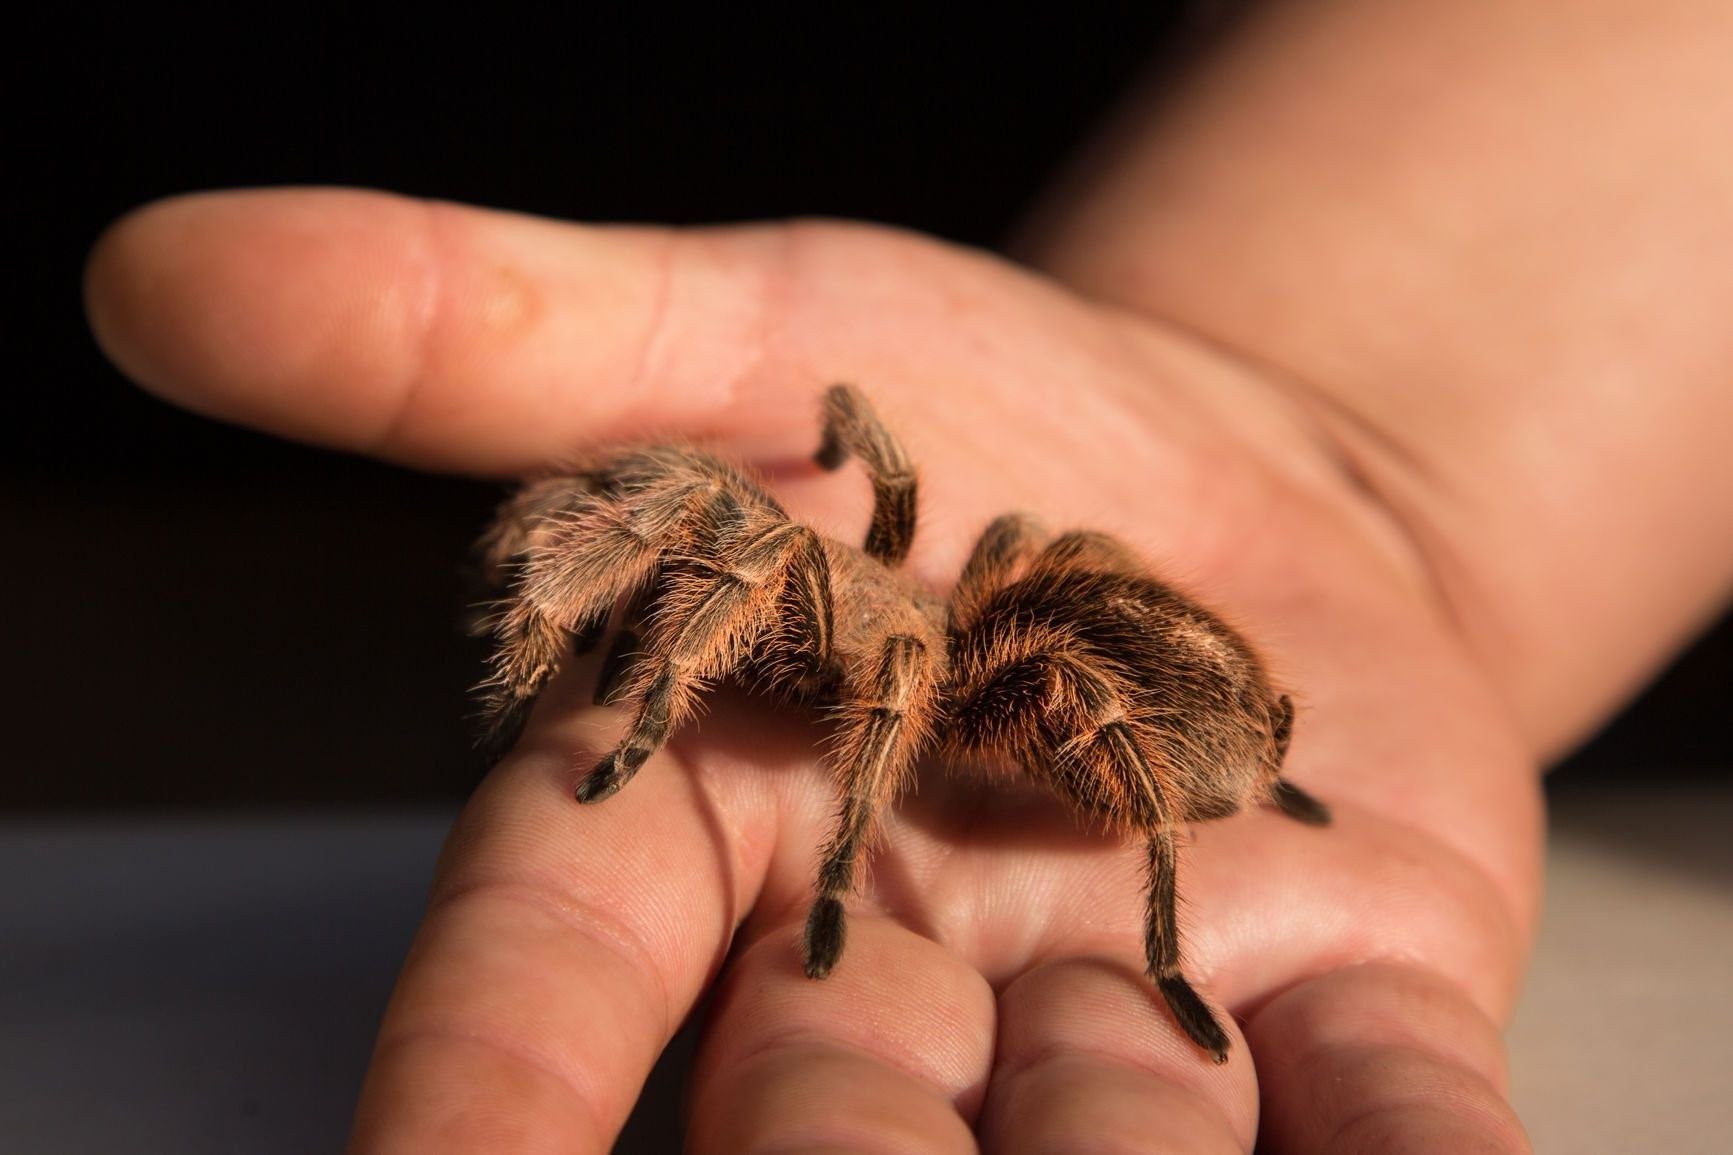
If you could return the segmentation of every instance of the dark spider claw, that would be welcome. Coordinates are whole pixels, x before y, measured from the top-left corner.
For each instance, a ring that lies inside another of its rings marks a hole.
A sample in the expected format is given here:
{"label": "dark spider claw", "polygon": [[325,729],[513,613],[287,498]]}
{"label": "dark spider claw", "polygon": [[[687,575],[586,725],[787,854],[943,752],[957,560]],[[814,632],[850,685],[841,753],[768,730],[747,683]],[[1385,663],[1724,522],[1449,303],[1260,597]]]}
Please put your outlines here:
{"label": "dark spider claw", "polygon": [[498,764],[515,747],[525,728],[534,703],[534,697],[514,697],[502,705],[490,704],[487,712],[490,717],[484,733],[478,744],[485,765],[490,769]]}
{"label": "dark spider claw", "polygon": [[579,782],[574,791],[574,798],[580,803],[596,803],[609,798],[621,788],[630,774],[621,774],[619,755],[617,751],[603,758],[589,776]]}
{"label": "dark spider claw", "polygon": [[1169,977],[1157,977],[1157,985],[1180,1027],[1198,1045],[1210,1053],[1216,1064],[1226,1063],[1230,1042],[1208,1007],[1182,975]]}
{"label": "dark spider claw", "polygon": [[1303,790],[1283,779],[1278,779],[1271,799],[1281,812],[1307,825],[1316,826],[1328,826],[1332,820],[1331,812],[1326,805]]}
{"label": "dark spider claw", "polygon": [[833,471],[841,467],[848,459],[849,453],[846,447],[833,430],[827,429],[819,449],[814,454],[814,462],[821,468],[828,471]]}
{"label": "dark spider claw", "polygon": [[651,748],[627,744],[603,758],[589,776],[582,780],[574,790],[574,798],[581,803],[600,802],[615,794],[629,782],[653,752]]}
{"label": "dark spider claw", "polygon": [[821,979],[827,977],[840,957],[846,937],[846,928],[843,905],[838,899],[820,896],[815,902],[809,914],[805,931],[805,956],[804,971],[808,978]]}
{"label": "dark spider claw", "polygon": [[851,456],[851,447],[847,439],[844,426],[858,419],[855,391],[849,386],[838,384],[830,387],[826,392],[823,403],[824,413],[820,446],[814,455],[814,461],[821,468],[829,471],[839,469]]}

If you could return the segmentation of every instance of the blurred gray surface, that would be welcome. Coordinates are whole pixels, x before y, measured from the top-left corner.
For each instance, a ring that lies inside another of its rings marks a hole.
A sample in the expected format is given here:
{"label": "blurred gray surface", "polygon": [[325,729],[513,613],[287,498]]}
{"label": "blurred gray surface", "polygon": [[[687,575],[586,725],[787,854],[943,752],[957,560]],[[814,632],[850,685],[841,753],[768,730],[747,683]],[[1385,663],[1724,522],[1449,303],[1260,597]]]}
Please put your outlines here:
{"label": "blurred gray surface", "polygon": [[340,1150],[375,1027],[423,903],[428,874],[450,816],[422,814],[379,817],[14,823],[0,830],[0,1151],[49,1155],[104,1152],[315,1152]]}
{"label": "blurred gray surface", "polygon": [[1560,792],[1553,798],[1547,899],[1533,966],[1510,1032],[1513,1099],[1541,1155],[1633,1155],[1655,1151],[1679,1155],[1720,1155],[1733,1150],[1733,772],[1724,787],[1629,787]]}
{"label": "blurred gray surface", "polygon": [[[420,912],[430,869],[451,815],[423,812],[408,815],[0,823],[0,1150],[43,1155],[97,1152],[306,1153],[340,1149],[380,1012]],[[1572,791],[1555,804],[1549,902],[1533,971],[1511,1034],[1514,1096],[1542,1155],[1726,1152],[1733,1116],[1733,789]],[[619,1150],[638,1154],[677,1150],[677,1088],[683,1053],[660,1068]]]}

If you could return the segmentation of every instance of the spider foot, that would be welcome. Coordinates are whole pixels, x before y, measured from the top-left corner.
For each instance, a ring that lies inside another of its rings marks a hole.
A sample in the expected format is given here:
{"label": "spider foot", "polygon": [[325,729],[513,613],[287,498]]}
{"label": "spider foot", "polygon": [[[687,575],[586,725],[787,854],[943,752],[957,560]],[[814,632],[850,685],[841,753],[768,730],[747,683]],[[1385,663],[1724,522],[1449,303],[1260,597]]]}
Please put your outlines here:
{"label": "spider foot", "polygon": [[618,792],[633,776],[643,759],[629,760],[632,751],[621,752],[617,751],[601,760],[591,774],[579,782],[574,791],[576,801],[587,804],[601,802]]}
{"label": "spider foot", "polygon": [[1332,820],[1331,812],[1326,805],[1303,790],[1284,779],[1278,779],[1273,794],[1273,802],[1281,812],[1307,825],[1316,826],[1328,826]]}
{"label": "spider foot", "polygon": [[846,936],[843,904],[835,898],[821,897],[815,901],[806,924],[804,973],[811,979],[822,979],[827,977],[840,957]]}
{"label": "spider foot", "polygon": [[1179,1025],[1192,1040],[1209,1053],[1216,1064],[1226,1063],[1230,1044],[1228,1038],[1211,1011],[1183,976],[1156,977],[1157,985]]}
{"label": "spider foot", "polygon": [[493,694],[484,702],[483,715],[488,719],[477,745],[486,768],[492,769],[515,747],[525,728],[534,702],[534,697],[517,695],[508,696],[502,692]]}

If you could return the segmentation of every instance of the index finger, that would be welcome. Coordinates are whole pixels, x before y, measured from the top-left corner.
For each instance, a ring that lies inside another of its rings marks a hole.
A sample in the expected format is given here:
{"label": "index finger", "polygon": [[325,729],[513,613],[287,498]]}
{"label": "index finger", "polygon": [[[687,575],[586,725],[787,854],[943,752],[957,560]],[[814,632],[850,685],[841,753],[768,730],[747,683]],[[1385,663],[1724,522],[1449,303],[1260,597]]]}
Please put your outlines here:
{"label": "index finger", "polygon": [[[87,309],[98,341],[121,369],[155,393],[198,412],[308,441],[421,466],[487,473],[520,473],[568,454],[578,445],[676,424],[683,435],[726,433],[747,392],[778,388],[762,365],[766,280],[782,245],[773,226],[688,232],[642,227],[593,227],[357,190],[307,189],[204,193],[151,204],[112,225],[93,250],[86,276]],[[778,411],[752,413],[758,425]]]}

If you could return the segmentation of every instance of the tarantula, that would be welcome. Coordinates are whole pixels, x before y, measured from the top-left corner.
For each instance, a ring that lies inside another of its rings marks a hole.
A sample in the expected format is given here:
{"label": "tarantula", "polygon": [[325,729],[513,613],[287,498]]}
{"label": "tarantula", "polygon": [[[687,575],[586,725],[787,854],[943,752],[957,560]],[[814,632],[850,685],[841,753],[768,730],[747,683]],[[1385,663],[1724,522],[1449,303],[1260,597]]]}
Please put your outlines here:
{"label": "tarantula", "polygon": [[794,522],[760,485],[729,463],[691,448],[663,446],[628,452],[598,467],[529,484],[503,506],[481,544],[486,565],[513,580],[490,618],[495,648],[481,694],[491,746],[503,753],[567,650],[593,648],[617,611],[621,622],[603,664],[595,699],[630,706],[634,717],[624,738],[575,787],[578,802],[597,803],[621,789],[694,709],[697,695],[717,679],[751,673],[786,693],[835,707],[839,735],[828,759],[841,784],[842,804],[823,854],[804,941],[806,975],[822,979],[836,965],[844,945],[843,905],[877,813],[898,796],[920,754],[1009,757],[1084,813],[1147,839],[1148,882],[1145,943],[1148,971],[1184,1032],[1222,1063],[1228,1036],[1183,975],[1175,911],[1176,837],[1180,823],[1225,817],[1252,803],[1269,803],[1307,824],[1328,823],[1327,808],[1279,775],[1294,721],[1291,700],[1273,692],[1255,651],[1221,619],[1148,574],[1124,546],[1102,533],[1080,531],[1048,538],[1024,515],[1000,516],[980,537],[947,604],[900,571],[915,529],[916,478],[909,459],[856,389],[836,385],[825,395],[818,465],[833,470],[856,455],[870,477],[875,500],[870,529],[860,550]]}

